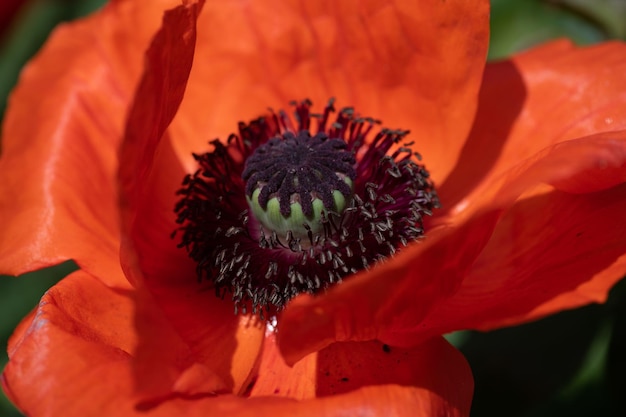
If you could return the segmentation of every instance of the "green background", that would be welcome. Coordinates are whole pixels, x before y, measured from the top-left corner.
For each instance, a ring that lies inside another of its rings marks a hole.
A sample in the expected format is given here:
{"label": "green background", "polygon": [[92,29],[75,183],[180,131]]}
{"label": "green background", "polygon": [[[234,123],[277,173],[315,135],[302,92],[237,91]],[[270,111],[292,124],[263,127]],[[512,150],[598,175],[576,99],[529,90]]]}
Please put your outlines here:
{"label": "green background", "polygon": [[[531,324],[485,333],[466,331],[447,336],[466,355],[474,373],[476,386],[472,417],[608,416],[626,416],[626,315],[626,281],[622,281],[612,291],[607,303],[565,312]],[[626,0],[492,0],[492,36],[489,59],[498,59],[550,39],[567,36],[580,45],[611,39],[626,39]],[[4,112],[7,96],[17,80],[21,67],[39,48],[53,28],[61,22],[77,18],[101,6],[104,0],[27,0],[0,33],[0,116]],[[58,280],[76,268],[71,261],[50,269],[29,274],[20,278],[0,277],[0,344],[5,347],[13,328],[37,303],[42,294]],[[0,394],[0,417],[16,417],[22,415]],[[0,363],[2,368],[8,359],[3,348]]]}

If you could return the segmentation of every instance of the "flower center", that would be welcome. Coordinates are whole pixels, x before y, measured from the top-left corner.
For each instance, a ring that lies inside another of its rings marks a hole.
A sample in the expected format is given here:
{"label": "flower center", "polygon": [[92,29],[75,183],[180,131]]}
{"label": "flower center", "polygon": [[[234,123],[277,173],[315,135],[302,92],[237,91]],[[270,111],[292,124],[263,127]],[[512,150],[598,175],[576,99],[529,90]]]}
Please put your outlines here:
{"label": "flower center", "polygon": [[274,138],[257,148],[246,161],[242,177],[246,182],[245,190],[249,205],[255,218],[269,231],[274,231],[281,235],[285,235],[290,232],[296,237],[305,238],[310,233],[317,234],[321,228],[323,215],[340,215],[345,208],[352,194],[353,181],[356,176],[354,168],[355,158],[347,149],[345,141],[338,139],[331,139],[324,133],[319,133],[312,137],[308,131],[301,131],[296,134],[287,131],[281,138]]}
{"label": "flower center", "polygon": [[187,175],[179,192],[181,198],[175,208],[181,237],[179,246],[186,248],[191,258],[196,261],[198,278],[213,288],[218,298],[230,294],[236,311],[251,312],[271,317],[299,293],[319,293],[353,274],[393,255],[404,246],[424,236],[423,218],[439,205],[434,186],[411,143],[404,141],[409,131],[382,129],[374,133],[378,121],[358,116],[351,107],[342,109],[332,123],[329,116],[335,111],[332,100],[320,115],[311,113],[309,100],[295,105],[296,123],[283,111],[239,125],[239,134],[233,134],[224,142],[214,139],[211,152],[194,156],[200,168],[193,174]]}

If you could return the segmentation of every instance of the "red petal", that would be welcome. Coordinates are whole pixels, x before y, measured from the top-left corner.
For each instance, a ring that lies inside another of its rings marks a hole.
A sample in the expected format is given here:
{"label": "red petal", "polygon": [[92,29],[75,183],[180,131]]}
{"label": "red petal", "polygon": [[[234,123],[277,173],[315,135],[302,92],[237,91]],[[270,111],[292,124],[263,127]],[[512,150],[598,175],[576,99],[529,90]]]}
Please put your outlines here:
{"label": "red petal", "polygon": [[265,340],[258,373],[250,395],[256,397],[267,395],[271,395],[296,399],[306,399],[315,398],[319,375],[316,373],[318,353],[313,353],[305,357],[291,367],[286,364],[276,344],[275,332],[269,332]]}
{"label": "red petal", "polygon": [[[623,208],[618,202],[620,188],[614,188],[626,180],[626,131],[614,131],[576,139],[568,136],[597,129],[617,110],[626,111],[626,96],[619,91],[603,90],[603,82],[580,65],[571,67],[583,86],[576,97],[589,97],[585,110],[586,118],[581,117],[579,107],[570,107],[564,97],[558,102],[561,128],[551,118],[540,124],[544,102],[552,98],[538,98],[526,105],[511,134],[512,145],[505,141],[508,153],[485,153],[485,162],[478,158],[464,168],[468,178],[476,171],[472,185],[479,184],[470,195],[437,221],[449,231],[430,230],[426,242],[406,251],[408,255],[394,259],[390,266],[375,269],[373,274],[363,275],[322,297],[296,300],[286,311],[281,324],[281,348],[290,362],[335,340],[360,340],[377,339],[407,346],[431,335],[466,327],[487,327],[525,320],[604,297],[610,286],[625,273],[621,257],[626,251],[620,236],[621,226],[605,226],[620,224]],[[494,126],[484,125],[473,134],[494,138],[493,132],[506,132],[496,121],[511,119],[515,113],[507,106],[497,106],[502,100],[499,91],[516,91],[504,87],[501,79],[486,78],[482,102],[487,104]],[[591,215],[590,201],[603,194],[571,196],[568,209],[562,208],[562,193],[554,193],[532,203],[525,202],[541,183],[550,184],[560,190],[579,193],[605,190],[608,207],[598,223],[585,219]],[[585,59],[605,60],[599,68],[626,66],[620,45],[578,50]],[[502,223],[490,240],[500,212],[506,210],[523,194],[519,204],[537,204],[542,209],[516,214],[516,227]],[[562,244],[563,233],[584,224],[596,226],[593,240],[574,239]],[[542,271],[530,276],[527,271],[534,271],[533,256],[548,259],[554,275],[550,280]],[[541,74],[552,74],[551,61],[544,61],[523,77],[539,81]],[[481,255],[482,271],[474,280],[470,266],[489,240],[489,245]],[[559,262],[570,262],[580,267],[569,282],[564,281],[560,271],[572,272]],[[553,246],[542,244],[517,230],[524,230],[524,224]],[[606,84],[613,86],[625,82],[624,71],[616,71]],[[444,187],[441,192],[445,203],[463,194]],[[576,259],[567,257],[567,252],[558,248],[576,244]],[[498,163],[493,170],[481,171],[492,156]],[[459,301],[444,301],[460,288]],[[521,290],[525,288],[541,288],[541,294]],[[566,44],[554,44],[552,48],[570,50]],[[572,51],[567,62],[580,62]],[[503,72],[506,80],[516,80],[509,72]],[[581,255],[586,254],[585,267],[580,266]],[[557,66],[567,79],[567,68]],[[501,286],[502,293],[496,292],[492,284]],[[521,156],[513,162],[515,148]],[[559,217],[559,210],[573,214]],[[603,96],[595,97],[595,90],[603,91]],[[473,155],[481,155],[477,147],[472,149]],[[492,303],[485,303],[484,297],[492,297]],[[467,146],[477,146],[478,142],[470,141]],[[568,111],[573,115],[571,120],[565,115]],[[608,52],[604,58],[597,51]],[[590,81],[583,83],[585,73]],[[591,291],[589,297],[580,291]],[[528,91],[534,92],[532,81]],[[481,295],[473,301],[472,294]]]}
{"label": "red petal", "polygon": [[95,15],[85,20],[63,26],[56,31],[41,52],[24,70],[19,83],[10,100],[3,129],[2,156],[0,163],[0,216],[3,220],[4,230],[0,237],[0,267],[2,273],[17,274],[52,265],[72,258],[83,268],[104,279],[111,285],[127,285],[118,264],[119,228],[115,179],[117,166],[116,151],[119,144],[127,108],[140,68],[142,56],[136,51],[142,51],[157,22],[159,10],[148,11],[130,2],[114,2]]}
{"label": "red petal", "polygon": [[[22,324],[22,330],[9,341],[10,360],[2,376],[3,389],[15,404],[28,415],[73,417],[96,415],[111,415],[126,417],[143,415],[154,416],[184,415],[189,416],[223,415],[242,416],[293,416],[387,415],[391,409],[401,416],[411,416],[418,409],[429,415],[446,412],[453,416],[467,415],[472,391],[471,374],[463,356],[442,340],[436,339],[410,351],[392,349],[386,354],[377,343],[337,345],[320,354],[320,372],[324,368],[322,380],[347,375],[350,381],[340,381],[333,392],[332,383],[320,384],[322,398],[300,401],[268,397],[249,399],[226,396],[209,397],[194,395],[173,396],[155,408],[143,409],[135,407],[140,399],[134,394],[132,356],[138,338],[133,329],[133,292],[111,290],[86,273],[79,271],[67,277],[44,296],[35,315]],[[353,365],[367,362],[372,373]],[[193,373],[211,376],[197,367]],[[283,363],[276,368],[282,372],[288,369]],[[399,371],[396,361],[405,365]],[[367,384],[377,385],[358,388]],[[168,345],[155,345],[164,348]]]}
{"label": "red petal", "polygon": [[[266,339],[258,378],[251,393],[253,397],[265,395],[301,399],[320,397],[325,400],[332,396],[344,394],[345,406],[353,406],[355,412],[387,407],[386,415],[468,415],[473,389],[472,377],[468,366],[462,355],[441,338],[436,338],[411,349],[392,348],[377,342],[358,342],[336,343],[316,353],[307,356],[290,368],[283,362],[272,335]],[[415,400],[389,403],[386,396],[394,393],[399,386],[410,387],[420,404],[416,409]],[[357,390],[368,387],[368,399]]]}
{"label": "red petal", "polygon": [[336,97],[340,106],[353,106],[363,115],[382,119],[387,127],[411,129],[418,150],[422,152],[436,181],[441,181],[453,167],[473,120],[478,89],[487,51],[489,2],[448,1],[430,0],[414,4],[398,1],[360,0],[303,2],[294,0],[268,0],[251,2],[210,2],[201,17],[196,62],[190,80],[190,87],[173,126],[177,149],[200,151],[206,148],[206,142],[217,137],[225,138],[236,129],[237,122],[256,117],[268,107],[284,108],[289,101],[309,97],[320,111],[330,97]]}
{"label": "red petal", "polygon": [[139,344],[135,361],[137,382],[143,402],[148,405],[155,405],[175,394],[193,395],[231,392],[238,393],[245,389],[256,367],[257,358],[263,341],[264,328],[253,319],[233,315],[231,303],[219,302],[213,293],[171,288],[170,299],[162,294],[156,297],[158,304],[148,297],[140,298],[135,324],[140,335]]}
{"label": "red petal", "polygon": [[[626,172],[626,132],[614,132],[563,143],[519,164],[485,191],[484,199],[491,205],[476,212],[469,209],[456,215],[445,228],[433,229],[425,242],[407,249],[391,262],[355,277],[321,297],[300,297],[289,306],[282,317],[279,338],[285,357],[292,363],[307,353],[321,348],[336,340],[379,340],[407,346],[426,337],[464,328],[483,328],[529,320],[545,314],[603,299],[607,291],[625,273],[626,227],[621,220],[625,209],[624,190],[623,179]],[[597,173],[599,160],[605,168],[611,166],[614,177],[595,176],[598,192],[586,194],[570,194],[539,184],[546,183],[565,183],[576,188],[581,180]],[[499,222],[499,214],[509,208],[523,192],[523,196]]]}
{"label": "red petal", "polygon": [[[264,328],[251,320],[234,315],[231,303],[220,300],[198,284],[194,265],[170,235],[177,228],[174,211],[176,194],[184,175],[165,130],[175,114],[183,95],[192,61],[195,44],[195,25],[201,2],[189,2],[166,13],[162,28],[155,37],[147,55],[148,63],[129,118],[126,138],[122,148],[120,169],[125,225],[129,238],[124,240],[122,248],[122,264],[131,281],[139,288],[152,294],[140,297],[137,325],[142,336],[138,359],[140,387],[147,400],[158,401],[167,398],[173,391],[194,394],[224,390],[238,392],[245,384],[254,367],[263,338]],[[161,340],[166,340],[167,349],[154,349]]]}
{"label": "red petal", "polygon": [[608,291],[626,272],[626,224],[622,221],[626,209],[626,185],[622,184],[613,188],[589,194],[575,195],[547,188],[537,195],[518,201],[501,220],[493,236],[456,294],[448,300],[436,306],[422,325],[424,331],[438,333],[463,328],[489,329],[529,321],[556,312],[590,303],[605,301]]}
{"label": "red petal", "polygon": [[482,200],[481,183],[501,175],[514,165],[557,143],[600,132],[616,131],[626,129],[626,121],[622,116],[626,111],[626,46],[622,43],[607,43],[585,48],[577,48],[567,41],[559,41],[531,50],[508,61],[488,65],[485,72],[476,120],[457,166],[451,175],[439,190],[445,208],[449,210],[470,192],[474,191],[469,200],[463,201],[465,205],[475,199]]}
{"label": "red petal", "polygon": [[115,407],[121,388],[130,386],[131,382],[127,372],[120,374],[120,369],[128,367],[129,358],[137,341],[131,325],[133,305],[129,292],[110,289],[88,274],[79,271],[66,278],[46,293],[39,306],[35,316],[22,326],[23,330],[12,337],[8,347],[10,361],[4,370],[3,383],[6,393],[22,411],[29,415],[45,416],[56,415],[73,416],[93,414],[94,409],[104,414],[117,415]]}
{"label": "red petal", "polygon": [[135,406],[139,400],[135,395],[132,356],[138,341],[133,325],[134,303],[132,292],[115,290],[104,286],[99,280],[79,270],[66,278],[46,293],[35,313],[23,321],[9,342],[8,351],[10,360],[2,376],[3,387],[8,396],[25,414],[40,416],[64,416],[73,417],[95,415],[136,416],[144,413],[136,411]]}
{"label": "red petal", "polygon": [[[535,319],[557,311],[604,300],[610,287],[626,273],[626,247],[622,217],[624,211],[623,196],[626,179],[626,130],[626,123],[620,115],[626,112],[626,44],[610,43],[579,49],[566,42],[556,42],[487,68],[478,119],[466,148],[467,160],[450,179],[450,187],[443,187],[442,194],[452,202],[462,189],[480,184],[461,205],[502,204],[526,191],[526,198],[517,202],[500,223],[493,238],[456,295],[433,311],[426,325],[434,333],[467,327],[486,329]],[[496,152],[484,152],[493,141],[510,130],[501,150],[496,144]],[[548,187],[532,191],[538,183],[548,183],[558,190],[576,194],[593,193],[588,195],[570,195]],[[607,132],[572,140],[578,136],[599,131]],[[455,177],[460,183],[451,184]]]}
{"label": "red petal", "polygon": [[236,397],[220,397],[213,399],[201,399],[191,402],[183,400],[174,400],[153,411],[150,417],[180,415],[188,417],[204,417],[210,415],[236,417],[343,417],[347,416],[364,417],[392,416],[407,417],[418,415],[435,415],[442,410],[452,417],[460,417],[469,415],[465,410],[458,410],[455,406],[430,396],[421,390],[410,387],[404,387],[396,385],[386,385],[377,387],[367,387],[345,394],[303,401],[298,401],[282,398],[259,397],[250,399],[244,399]]}
{"label": "red petal", "polygon": [[407,247],[390,261],[377,266],[370,271],[351,277],[322,296],[300,296],[291,302],[280,318],[278,336],[281,350],[288,363],[294,363],[308,353],[321,349],[335,341],[362,341],[378,339],[393,345],[410,346],[427,337],[416,326],[437,303],[457,290],[471,265],[487,242],[498,219],[499,210],[491,210],[452,225],[431,230],[428,239],[418,244]]}

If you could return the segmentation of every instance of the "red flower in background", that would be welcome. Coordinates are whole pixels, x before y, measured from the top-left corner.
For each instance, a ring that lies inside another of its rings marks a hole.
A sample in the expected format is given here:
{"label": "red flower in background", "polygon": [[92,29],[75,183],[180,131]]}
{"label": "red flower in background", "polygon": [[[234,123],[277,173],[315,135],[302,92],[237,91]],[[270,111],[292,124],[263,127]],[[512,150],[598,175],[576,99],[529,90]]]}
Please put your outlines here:
{"label": "red flower in background", "polygon": [[[578,50],[566,42],[556,42],[501,63],[484,65],[488,36],[488,2],[421,2],[419,8],[392,2],[234,2],[188,2],[167,12],[159,29],[161,15],[174,2],[149,2],[115,1],[89,19],[60,28],[25,72],[11,99],[3,132],[3,154],[0,163],[0,210],[7,226],[0,238],[0,272],[18,274],[73,258],[82,269],[64,279],[46,294],[37,310],[20,324],[9,344],[10,361],[3,375],[4,390],[27,415],[206,415],[212,412],[231,415],[468,415],[472,388],[471,375],[463,357],[438,335],[461,328],[488,329],[522,322],[605,298],[608,289],[626,272],[626,227],[620,218],[626,207],[626,120],[620,118],[626,108],[625,45],[616,42]],[[433,216],[425,241],[407,247],[390,261],[354,276],[320,296],[300,295],[278,317],[278,333],[268,332],[256,318],[232,314],[233,303],[199,290],[194,263],[170,236],[177,218],[173,210],[182,178],[197,169],[190,152],[203,152],[214,137],[227,138],[240,120],[251,120],[267,107],[281,108],[293,98],[309,97],[319,106],[331,96],[393,126],[408,129],[436,184],[443,208]]]}

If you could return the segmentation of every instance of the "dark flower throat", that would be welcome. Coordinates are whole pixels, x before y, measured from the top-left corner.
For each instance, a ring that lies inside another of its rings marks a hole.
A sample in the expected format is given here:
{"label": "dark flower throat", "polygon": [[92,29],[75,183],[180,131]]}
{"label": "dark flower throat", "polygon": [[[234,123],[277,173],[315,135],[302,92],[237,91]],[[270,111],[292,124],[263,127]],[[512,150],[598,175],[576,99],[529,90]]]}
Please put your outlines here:
{"label": "dark flower throat", "polygon": [[175,208],[182,238],[180,244],[196,262],[199,280],[211,283],[218,297],[232,296],[236,312],[272,315],[299,293],[319,293],[350,275],[392,255],[400,248],[424,235],[423,218],[439,205],[433,184],[418,155],[410,149],[411,143],[402,143],[409,131],[382,129],[375,133],[371,132],[379,122],[373,119],[360,117],[350,108],[341,109],[333,123],[329,118],[335,110],[332,99],[321,114],[310,113],[311,102],[295,103],[295,122],[283,111],[239,125],[239,134],[232,134],[225,143],[214,139],[210,153],[194,154],[200,169],[184,178],[182,189],[178,193],[181,197]]}

